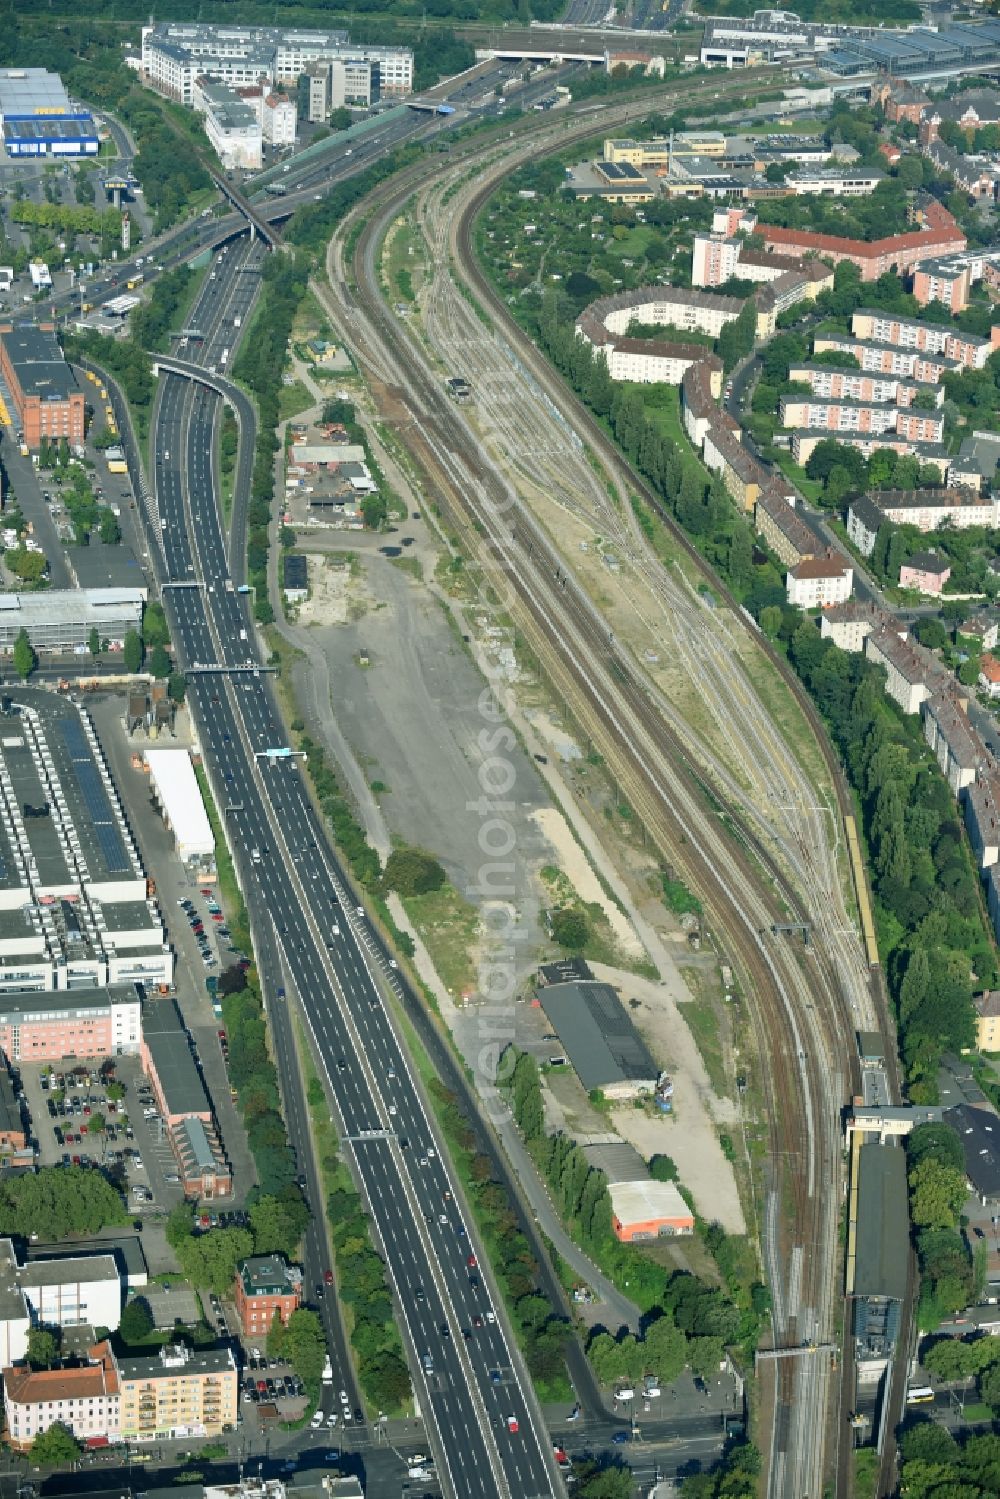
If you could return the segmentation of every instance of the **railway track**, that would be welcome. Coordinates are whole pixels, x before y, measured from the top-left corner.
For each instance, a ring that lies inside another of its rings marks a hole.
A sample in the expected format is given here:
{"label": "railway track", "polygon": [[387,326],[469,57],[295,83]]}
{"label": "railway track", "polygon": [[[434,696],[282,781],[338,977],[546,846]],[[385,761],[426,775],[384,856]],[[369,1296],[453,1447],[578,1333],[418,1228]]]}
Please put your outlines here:
{"label": "railway track", "polygon": [[[824,952],[811,959],[762,935],[795,893],[774,860],[761,878],[761,847],[737,808],[734,835],[707,807],[703,783],[679,728],[670,725],[630,662],[607,637],[591,605],[576,588],[552,588],[554,572],[564,561],[550,539],[477,449],[426,359],[384,306],[375,256],[382,237],[409,197],[434,174],[418,168],[400,176],[361,230],[349,269],[339,257],[337,316],[347,340],[396,408],[410,413],[406,444],[427,476],[442,511],[511,613],[555,688],[601,749],[626,794],[660,847],[696,886],[743,982],[762,1055],[771,1144],[767,1246],[777,1340],[805,1342],[830,1325],[839,1161],[836,1112],[855,1079],[834,1074],[853,1058],[852,1029],[835,966]],[[769,1456],[769,1488],[774,1495],[818,1493],[824,1472],[822,1435],[829,1415],[830,1375],[813,1360],[804,1372],[788,1361],[775,1362],[774,1417]],[[538,359],[496,299],[472,258],[471,234],[476,215],[502,173],[511,169],[521,151],[534,155],[594,132],[594,120],[555,131],[537,131],[482,173],[482,183],[458,221],[456,242],[463,273],[524,359]],[[622,460],[588,416],[561,392],[558,403],[603,459],[618,470]],[[850,811],[849,797],[812,705],[796,693],[827,758],[842,817]],[[628,483],[659,509],[656,497],[631,473]],[[675,530],[676,539],[706,576],[695,549]],[[602,112],[601,128],[620,122],[623,110]],[[736,614],[737,606],[712,577],[712,588]],[[357,301],[345,295],[348,268]],[[551,385],[551,371],[538,372]]]}

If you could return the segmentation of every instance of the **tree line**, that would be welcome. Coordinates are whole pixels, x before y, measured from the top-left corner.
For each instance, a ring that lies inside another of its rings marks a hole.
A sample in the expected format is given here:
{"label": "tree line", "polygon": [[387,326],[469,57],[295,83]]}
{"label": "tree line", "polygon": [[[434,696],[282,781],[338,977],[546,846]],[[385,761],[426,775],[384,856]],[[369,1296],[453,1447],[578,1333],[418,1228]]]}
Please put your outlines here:
{"label": "tree line", "polygon": [[258,419],[255,453],[248,509],[247,565],[249,582],[255,589],[254,615],[261,624],[272,623],[274,615],[268,596],[269,525],[274,497],[275,456],[280,446],[276,431],[279,421],[280,374],[286,362],[287,348],[296,311],[307,290],[309,270],[306,256],[273,254],[263,263],[262,274],[263,290],[250,332],[243,340],[232,373],[250,388],[256,398]]}

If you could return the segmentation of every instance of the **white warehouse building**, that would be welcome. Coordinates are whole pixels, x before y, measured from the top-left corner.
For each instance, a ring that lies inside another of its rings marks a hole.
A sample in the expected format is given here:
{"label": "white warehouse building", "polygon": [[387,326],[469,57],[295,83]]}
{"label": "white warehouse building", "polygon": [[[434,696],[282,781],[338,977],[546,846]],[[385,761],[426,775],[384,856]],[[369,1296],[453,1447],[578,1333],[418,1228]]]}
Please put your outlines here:
{"label": "white warehouse building", "polygon": [[120,1324],[123,1283],[113,1254],[89,1255],[33,1261],[19,1266],[11,1239],[0,1239],[0,1359],[5,1369],[26,1357],[28,1331],[32,1325],[63,1328],[102,1327],[114,1332]]}
{"label": "white warehouse building", "polygon": [[183,749],[146,750],[146,762],[149,768],[151,789],[168,827],[173,833],[177,852],[182,862],[200,878],[209,876],[215,870],[215,841],[189,754]]}

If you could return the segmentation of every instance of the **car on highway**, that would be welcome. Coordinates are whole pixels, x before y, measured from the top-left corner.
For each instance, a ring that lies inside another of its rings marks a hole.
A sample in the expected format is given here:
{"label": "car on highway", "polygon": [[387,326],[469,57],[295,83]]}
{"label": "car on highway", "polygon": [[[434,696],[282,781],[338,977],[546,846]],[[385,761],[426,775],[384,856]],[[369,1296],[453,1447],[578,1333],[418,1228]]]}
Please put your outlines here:
{"label": "car on highway", "polygon": [[322,1410],[317,1410],[311,1418],[310,1425],[313,1430],[319,1429],[324,1424],[324,1414]]}
{"label": "car on highway", "polygon": [[326,1423],[327,1428],[332,1428],[336,1426],[338,1421],[338,1415],[336,1412],[332,1412],[327,1418]]}
{"label": "car on highway", "polygon": [[627,1431],[622,1430],[613,1434],[610,1440],[612,1445],[619,1446],[626,1445],[630,1440],[631,1434]]}
{"label": "car on highway", "polygon": [[326,1269],[323,1277],[325,1285],[329,1286],[334,1283],[334,1278],[333,1273],[330,1269]]}
{"label": "car on highway", "polygon": [[506,1423],[508,1431],[513,1434],[518,1432],[519,1428],[519,1424],[517,1418],[513,1415],[509,1415],[506,1419]]}

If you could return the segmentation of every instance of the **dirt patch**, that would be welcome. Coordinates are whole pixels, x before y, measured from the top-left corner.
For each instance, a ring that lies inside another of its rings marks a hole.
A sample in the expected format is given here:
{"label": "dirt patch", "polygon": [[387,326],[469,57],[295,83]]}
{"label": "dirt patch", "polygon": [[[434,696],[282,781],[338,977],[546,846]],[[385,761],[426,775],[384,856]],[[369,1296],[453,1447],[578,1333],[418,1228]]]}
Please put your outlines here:
{"label": "dirt patch", "polygon": [[644,957],[644,950],[629,921],[613,900],[609,898],[562,814],[556,808],[541,808],[530,814],[556,853],[556,860],[582,901],[589,905],[598,905],[604,914],[617,942],[624,953],[637,957]]}
{"label": "dirt patch", "polygon": [[320,555],[307,554],[309,593],[299,606],[298,623],[304,625],[320,625],[343,624],[358,617],[367,607],[366,591],[362,582],[354,574],[349,562]]}

